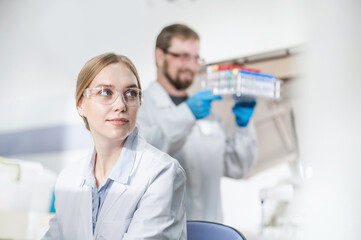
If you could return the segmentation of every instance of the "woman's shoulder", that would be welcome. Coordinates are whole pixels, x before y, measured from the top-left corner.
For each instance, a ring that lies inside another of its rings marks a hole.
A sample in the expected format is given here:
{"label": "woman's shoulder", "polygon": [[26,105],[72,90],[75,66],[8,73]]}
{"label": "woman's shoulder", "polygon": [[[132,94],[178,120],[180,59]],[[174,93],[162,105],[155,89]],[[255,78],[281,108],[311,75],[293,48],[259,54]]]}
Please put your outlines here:
{"label": "woman's shoulder", "polygon": [[166,153],[158,149],[152,145],[147,142],[143,137],[139,136],[139,142],[141,146],[141,160],[140,162],[143,167],[153,168],[154,169],[158,169],[158,171],[162,171],[166,169],[176,171],[185,176],[185,172],[183,168],[181,166],[178,161]]}
{"label": "woman's shoulder", "polygon": [[70,185],[74,185],[74,183],[81,183],[84,177],[84,172],[87,160],[88,160],[86,156],[86,158],[82,158],[70,163],[61,171],[58,177],[57,184],[58,185],[65,186]]}

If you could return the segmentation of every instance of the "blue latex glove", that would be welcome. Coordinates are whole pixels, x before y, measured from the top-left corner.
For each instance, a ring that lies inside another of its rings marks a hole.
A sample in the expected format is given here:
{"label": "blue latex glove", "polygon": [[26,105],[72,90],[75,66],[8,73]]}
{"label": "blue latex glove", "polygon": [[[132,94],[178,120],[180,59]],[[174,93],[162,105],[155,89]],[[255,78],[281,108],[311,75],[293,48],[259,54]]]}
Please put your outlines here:
{"label": "blue latex glove", "polygon": [[256,106],[256,101],[254,100],[243,100],[236,102],[232,109],[234,114],[235,114],[235,117],[237,125],[241,127],[246,127],[254,111],[254,107]]}
{"label": "blue latex glove", "polygon": [[188,106],[194,115],[196,119],[199,119],[207,117],[210,113],[211,106],[211,102],[214,100],[221,100],[222,98],[221,96],[217,95],[213,95],[211,90],[204,90],[198,92],[186,100],[185,102]]}

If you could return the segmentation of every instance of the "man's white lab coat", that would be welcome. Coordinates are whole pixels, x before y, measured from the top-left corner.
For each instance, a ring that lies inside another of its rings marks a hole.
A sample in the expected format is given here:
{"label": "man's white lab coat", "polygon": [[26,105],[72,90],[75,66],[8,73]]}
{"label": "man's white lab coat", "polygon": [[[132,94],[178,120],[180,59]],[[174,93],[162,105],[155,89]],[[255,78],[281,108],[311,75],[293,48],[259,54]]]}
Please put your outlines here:
{"label": "man's white lab coat", "polygon": [[196,120],[193,114],[185,102],[176,106],[172,101],[168,94],[158,82],[152,82],[145,92],[144,96],[144,100],[138,114],[138,126],[142,134],[147,140],[151,144],[163,151],[168,153],[173,157],[178,160],[185,170],[187,175],[186,199],[187,215],[187,219],[194,220],[222,221],[220,191],[220,181],[222,176],[234,178],[240,178],[248,173],[254,161],[257,150],[256,132],[252,122],[248,127],[242,128],[236,126],[228,138],[219,117],[213,114],[204,119]]}

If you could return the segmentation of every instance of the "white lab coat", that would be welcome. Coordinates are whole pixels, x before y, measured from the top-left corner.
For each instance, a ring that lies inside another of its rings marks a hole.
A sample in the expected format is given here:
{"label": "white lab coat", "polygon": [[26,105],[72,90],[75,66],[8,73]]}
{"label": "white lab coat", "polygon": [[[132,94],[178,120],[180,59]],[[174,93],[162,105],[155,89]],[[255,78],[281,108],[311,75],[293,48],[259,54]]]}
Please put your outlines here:
{"label": "white lab coat", "polygon": [[166,154],[153,147],[138,135],[138,144],[135,159],[130,159],[132,166],[130,173],[125,179],[125,183],[113,182],[99,213],[97,222],[93,235],[92,220],[92,199],[91,188],[84,184],[84,177],[82,173],[89,160],[73,166],[62,171],[58,178],[55,190],[55,199],[56,215],[50,222],[50,227],[43,239],[77,239],[81,240],[90,239],[124,239],[186,239],[186,219],[184,202],[185,194],[185,173],[177,161]]}
{"label": "white lab coat", "polygon": [[167,93],[157,81],[150,84],[144,95],[144,100],[138,115],[138,123],[140,131],[149,143],[161,150],[168,153],[173,157],[178,160],[185,170],[187,175],[186,196],[187,219],[194,220],[222,221],[220,190],[220,181],[222,176],[234,178],[240,178],[248,173],[254,161],[257,150],[256,132],[253,124],[251,122],[247,128],[236,127],[228,137],[221,123],[220,118],[213,113],[205,119],[200,120],[196,120],[186,103],[182,103],[177,106],[174,104]]}

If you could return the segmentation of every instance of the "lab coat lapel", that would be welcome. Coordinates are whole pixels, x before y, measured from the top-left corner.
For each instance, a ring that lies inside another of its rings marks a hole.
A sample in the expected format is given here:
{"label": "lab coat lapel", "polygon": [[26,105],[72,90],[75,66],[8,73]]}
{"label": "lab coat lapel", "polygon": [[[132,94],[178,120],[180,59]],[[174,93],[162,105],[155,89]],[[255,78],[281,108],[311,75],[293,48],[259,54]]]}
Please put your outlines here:
{"label": "lab coat lapel", "polygon": [[81,210],[79,210],[79,214],[78,218],[81,219],[86,219],[80,223],[80,229],[84,229],[84,234],[85,234],[83,239],[91,239],[93,235],[92,232],[92,199],[91,188],[87,186],[82,186],[81,198],[77,200],[81,203],[81,207],[80,205]]}
{"label": "lab coat lapel", "polygon": [[64,209],[66,218],[64,218],[63,226],[63,230],[65,238],[69,238],[69,236],[72,236],[72,239],[92,239],[92,199],[91,190],[89,186],[83,185],[85,186],[80,186],[75,189],[67,190],[63,195],[65,196],[60,195],[57,203],[60,209]]}
{"label": "lab coat lapel", "polygon": [[123,184],[117,182],[113,182],[113,183],[105,199],[102,207],[98,217],[97,223],[101,223],[106,219],[107,215],[112,208],[113,207],[116,205],[118,200],[121,196],[126,190],[126,186]]}

